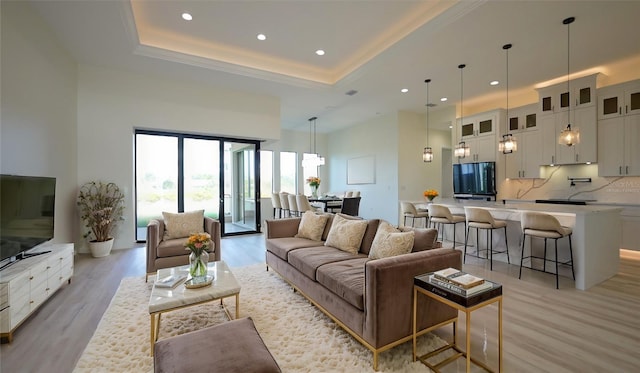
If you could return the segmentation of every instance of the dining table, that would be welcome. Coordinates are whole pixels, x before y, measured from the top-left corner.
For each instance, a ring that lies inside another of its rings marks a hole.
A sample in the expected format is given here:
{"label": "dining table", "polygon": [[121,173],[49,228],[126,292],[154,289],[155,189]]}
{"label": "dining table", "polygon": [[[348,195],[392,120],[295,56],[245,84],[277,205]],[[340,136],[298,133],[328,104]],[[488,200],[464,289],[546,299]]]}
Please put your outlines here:
{"label": "dining table", "polygon": [[323,196],[319,197],[309,197],[308,199],[310,203],[321,203],[323,206],[323,212],[327,212],[331,209],[341,209],[342,205],[342,199],[338,197],[332,196]]}

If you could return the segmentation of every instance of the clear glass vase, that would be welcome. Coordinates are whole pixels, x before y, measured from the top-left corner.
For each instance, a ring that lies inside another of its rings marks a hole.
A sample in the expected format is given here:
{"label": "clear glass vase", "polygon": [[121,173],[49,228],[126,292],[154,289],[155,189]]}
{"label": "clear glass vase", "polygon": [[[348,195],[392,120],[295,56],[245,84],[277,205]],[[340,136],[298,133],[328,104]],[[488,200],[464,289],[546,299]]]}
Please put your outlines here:
{"label": "clear glass vase", "polygon": [[209,254],[206,250],[202,250],[201,254],[199,255],[195,252],[193,250],[189,256],[189,261],[190,265],[189,272],[192,278],[196,279],[197,278],[202,278],[206,277],[207,273],[207,269],[209,258]]}
{"label": "clear glass vase", "polygon": [[320,186],[317,186],[311,185],[312,195],[313,198],[318,198],[318,187]]}

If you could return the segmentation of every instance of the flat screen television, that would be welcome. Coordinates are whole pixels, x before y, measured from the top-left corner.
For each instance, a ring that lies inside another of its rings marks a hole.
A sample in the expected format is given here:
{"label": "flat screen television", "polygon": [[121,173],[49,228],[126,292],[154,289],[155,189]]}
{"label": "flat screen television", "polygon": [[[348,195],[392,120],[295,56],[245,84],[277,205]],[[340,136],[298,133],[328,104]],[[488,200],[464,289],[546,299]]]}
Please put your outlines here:
{"label": "flat screen television", "polygon": [[454,194],[475,195],[496,195],[495,176],[495,162],[479,162],[475,163],[453,164],[453,178]]}
{"label": "flat screen television", "polygon": [[1,174],[0,179],[0,262],[9,258],[20,259],[26,256],[24,252],[40,244],[50,240],[54,237],[54,216],[56,179],[49,177],[21,176]]}

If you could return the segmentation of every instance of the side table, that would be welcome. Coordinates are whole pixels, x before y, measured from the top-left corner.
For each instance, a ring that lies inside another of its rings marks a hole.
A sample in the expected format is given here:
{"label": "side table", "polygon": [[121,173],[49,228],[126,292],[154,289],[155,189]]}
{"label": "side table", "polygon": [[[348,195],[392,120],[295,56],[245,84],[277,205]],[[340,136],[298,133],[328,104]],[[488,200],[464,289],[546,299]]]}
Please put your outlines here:
{"label": "side table", "polygon": [[[490,372],[495,372],[484,363],[471,357],[471,313],[475,310],[497,302],[498,306],[498,372],[502,372],[502,285],[486,280],[492,283],[492,287],[472,295],[465,297],[443,287],[438,286],[430,282],[429,278],[433,273],[429,273],[414,277],[413,312],[413,361],[419,360],[435,372],[439,372],[439,368],[453,361],[462,356],[466,358],[466,372],[471,372],[471,362]],[[461,350],[456,341],[457,317],[434,326],[417,333],[417,300],[418,294],[422,294],[465,313],[466,317],[466,324],[465,351]],[[453,323],[453,343],[447,345],[421,356],[417,356],[416,345],[416,340],[418,336],[444,326]],[[427,359],[450,349],[456,350],[456,354],[434,365],[429,363]]]}

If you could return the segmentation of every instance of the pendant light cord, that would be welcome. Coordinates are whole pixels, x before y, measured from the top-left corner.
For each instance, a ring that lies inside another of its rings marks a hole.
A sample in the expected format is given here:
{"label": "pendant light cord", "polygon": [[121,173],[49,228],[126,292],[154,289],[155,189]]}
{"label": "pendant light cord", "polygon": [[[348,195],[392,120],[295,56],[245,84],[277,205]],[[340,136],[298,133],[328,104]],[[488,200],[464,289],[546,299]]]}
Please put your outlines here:
{"label": "pendant light cord", "polygon": [[429,145],[429,107],[430,103],[429,98],[429,84],[431,80],[432,79],[427,79],[425,80],[426,86],[426,96],[427,100],[426,107],[426,122],[427,144],[427,148]]}
{"label": "pendant light cord", "polygon": [[465,64],[461,64],[457,67],[460,69],[461,79],[461,100],[460,104],[461,112],[461,128],[464,124],[463,117],[464,119],[463,110],[463,70],[466,66]]}
{"label": "pendant light cord", "polygon": [[[567,93],[569,100],[568,128],[570,128],[571,123],[571,119],[570,117],[571,113],[571,109],[570,78],[570,24],[575,21],[575,17],[570,17],[563,20],[563,24],[567,25],[567,89]],[[575,112],[574,114],[574,120],[575,118]]]}

